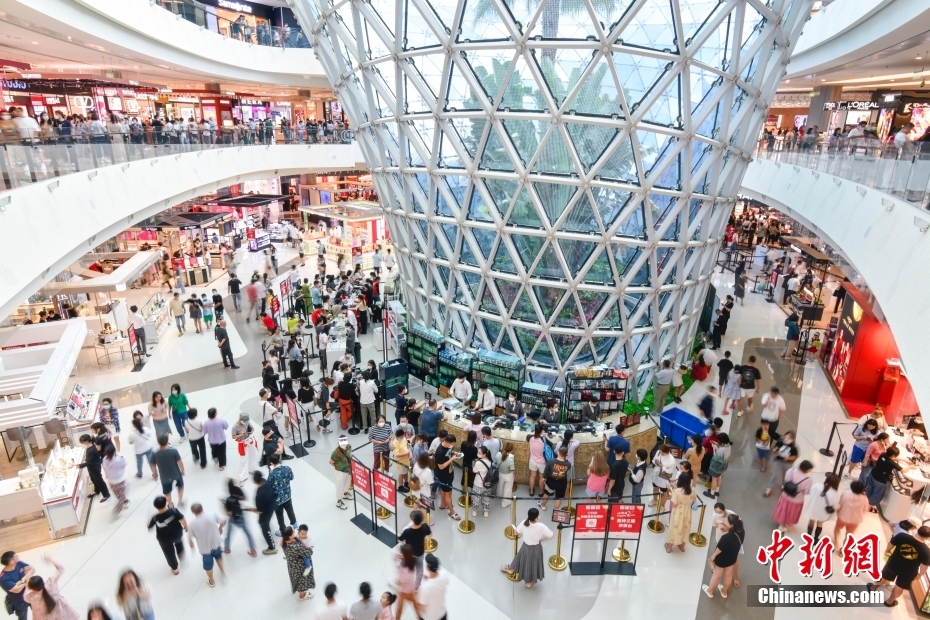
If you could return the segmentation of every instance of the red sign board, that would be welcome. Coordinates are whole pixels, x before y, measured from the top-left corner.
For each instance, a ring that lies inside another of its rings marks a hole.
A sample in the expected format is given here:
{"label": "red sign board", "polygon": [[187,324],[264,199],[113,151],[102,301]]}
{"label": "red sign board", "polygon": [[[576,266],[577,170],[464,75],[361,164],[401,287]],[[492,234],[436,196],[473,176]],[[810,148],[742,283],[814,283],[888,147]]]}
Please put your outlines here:
{"label": "red sign board", "polygon": [[381,506],[392,512],[396,512],[396,484],[393,478],[377,470],[373,470],[373,477],[375,493],[375,503]]}
{"label": "red sign board", "polygon": [[641,504],[612,504],[611,510],[608,537],[612,539],[618,539],[635,540],[639,538],[641,530],[644,511],[644,506]]}
{"label": "red sign board", "polygon": [[287,296],[290,292],[291,288],[291,284],[290,280],[286,278],[280,282],[280,292],[282,298]]}
{"label": "red sign board", "polygon": [[129,346],[131,352],[135,350],[137,345],[137,335],[134,326],[130,325],[127,330],[127,334]]}
{"label": "red sign board", "polygon": [[370,501],[371,497],[371,479],[370,470],[358,461],[352,458],[350,461],[352,480],[355,492]]}
{"label": "red sign board", "polygon": [[181,258],[172,258],[171,261],[172,265],[175,270],[180,270],[184,269],[184,260]]}
{"label": "red sign board", "polygon": [[273,316],[279,314],[280,310],[280,301],[278,297],[272,297],[271,304],[271,310]]}
{"label": "red sign board", "polygon": [[295,426],[299,424],[296,405],[290,397],[286,397],[286,403],[289,417],[291,421]]}
{"label": "red sign board", "polygon": [[576,504],[575,529],[575,539],[602,539],[605,535],[607,524],[607,516],[608,504]]}
{"label": "red sign board", "polygon": [[246,231],[246,235],[247,239],[255,239],[256,235],[256,232],[254,228],[247,228]]}

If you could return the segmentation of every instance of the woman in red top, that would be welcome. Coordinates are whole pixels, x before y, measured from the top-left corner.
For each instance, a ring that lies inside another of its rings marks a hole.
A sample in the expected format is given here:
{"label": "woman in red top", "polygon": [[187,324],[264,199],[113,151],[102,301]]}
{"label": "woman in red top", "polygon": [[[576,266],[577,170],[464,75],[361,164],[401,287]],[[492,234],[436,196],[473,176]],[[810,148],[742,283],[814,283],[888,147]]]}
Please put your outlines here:
{"label": "woman in red top", "polygon": [[263,312],[260,316],[261,316],[261,320],[263,324],[269,333],[273,333],[277,326],[272,318]]}

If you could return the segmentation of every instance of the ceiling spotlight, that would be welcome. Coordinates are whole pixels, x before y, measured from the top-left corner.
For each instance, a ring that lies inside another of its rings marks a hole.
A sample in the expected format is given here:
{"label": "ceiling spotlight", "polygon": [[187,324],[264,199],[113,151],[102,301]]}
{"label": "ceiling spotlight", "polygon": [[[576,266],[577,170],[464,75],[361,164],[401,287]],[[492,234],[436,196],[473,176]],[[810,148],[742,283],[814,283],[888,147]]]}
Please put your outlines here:
{"label": "ceiling spotlight", "polygon": [[918,56],[914,59],[917,60],[922,60],[922,56]]}
{"label": "ceiling spotlight", "polygon": [[36,45],[40,44],[36,41],[33,41],[32,44]]}
{"label": "ceiling spotlight", "polygon": [[825,79],[821,79],[821,82],[825,82],[827,80]]}
{"label": "ceiling spotlight", "polygon": [[891,82],[892,82],[896,81],[893,79],[888,80]]}

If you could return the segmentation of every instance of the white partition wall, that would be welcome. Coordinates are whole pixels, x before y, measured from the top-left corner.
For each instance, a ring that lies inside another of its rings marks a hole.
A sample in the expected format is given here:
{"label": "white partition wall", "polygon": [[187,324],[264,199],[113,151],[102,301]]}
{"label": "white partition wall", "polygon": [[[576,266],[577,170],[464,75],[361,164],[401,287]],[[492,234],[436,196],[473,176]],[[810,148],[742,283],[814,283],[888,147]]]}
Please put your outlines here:
{"label": "white partition wall", "polygon": [[657,359],[684,357],[690,350],[720,237],[748,157],[812,1],[808,0],[634,0],[630,1],[400,0],[302,1],[295,4],[325,69],[350,117],[383,201],[398,255],[410,318],[440,331],[460,346],[497,348],[519,354],[537,380],[560,379],[572,363],[597,362],[629,367],[648,380]]}

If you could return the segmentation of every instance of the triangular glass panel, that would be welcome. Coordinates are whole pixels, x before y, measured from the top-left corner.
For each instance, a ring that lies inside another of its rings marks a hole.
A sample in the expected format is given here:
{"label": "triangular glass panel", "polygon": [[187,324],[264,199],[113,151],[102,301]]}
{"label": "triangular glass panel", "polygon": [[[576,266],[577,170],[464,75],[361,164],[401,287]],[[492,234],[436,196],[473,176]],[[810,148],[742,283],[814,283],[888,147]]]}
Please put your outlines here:
{"label": "triangular glass panel", "polygon": [[529,3],[522,0],[502,0],[505,7],[521,32],[525,32],[525,29],[529,24],[538,7],[538,3]]}
{"label": "triangular glass panel", "polygon": [[612,303],[609,310],[602,320],[598,323],[597,328],[602,330],[611,329],[621,329],[622,326],[620,317],[619,306],[617,303]]}
{"label": "triangular glass panel", "polygon": [[481,110],[478,95],[473,91],[472,87],[464,76],[458,63],[452,61],[447,96],[445,107],[446,111]]}
{"label": "triangular glass panel", "polygon": [[508,313],[513,306],[521,287],[521,285],[517,282],[501,279],[492,279],[497,288],[503,303],[503,309]]}
{"label": "triangular glass panel", "polygon": [[698,64],[695,63],[689,66],[689,90],[691,102],[692,113],[697,110],[706,97],[710,96],[715,88],[723,88],[722,84],[718,84],[719,75],[710,71]]}
{"label": "triangular glass panel", "polygon": [[533,286],[540,307],[544,315],[544,319],[547,324],[550,321],[555,311],[565,292],[563,289],[541,286]]}
{"label": "triangular glass panel", "polygon": [[458,233],[458,229],[456,225],[452,224],[442,223],[441,227],[450,247],[454,250],[456,246]]}
{"label": "triangular glass panel", "polygon": [[[741,73],[742,80],[748,84],[754,84],[755,82],[756,75],[762,63],[763,50],[759,49],[748,64],[744,65],[744,69]],[[765,50],[765,53],[769,53],[769,50]],[[746,62],[744,60],[740,62]]]}
{"label": "triangular glass panel", "polygon": [[547,279],[562,280],[566,279],[556,253],[551,244],[547,244],[533,272],[533,276]]}
{"label": "triangular glass panel", "polygon": [[494,231],[481,228],[472,228],[471,230],[478,245],[485,259],[489,259],[492,251],[493,245],[496,235]]}
{"label": "triangular glass panel", "polygon": [[544,80],[557,107],[561,107],[570,91],[575,87],[585,69],[591,62],[592,56],[589,50],[584,51],[574,48],[544,49],[539,64]]}
{"label": "triangular glass panel", "polygon": [[[544,7],[541,15],[530,32],[528,38],[548,40],[597,40],[598,35],[593,22],[583,2],[566,3],[562,2],[555,2]],[[536,3],[526,3],[535,8]],[[550,47],[542,53],[552,51]]]}
{"label": "triangular glass panel", "polygon": [[581,313],[578,308],[573,294],[569,294],[567,297],[563,306],[556,317],[554,324],[557,327],[561,327],[579,329],[584,329],[584,324]]}
{"label": "triangular glass panel", "polygon": [[576,187],[567,185],[543,182],[534,182],[533,185],[545,214],[548,219],[550,224],[554,223],[561,215],[576,191]]}
{"label": "triangular glass panel", "polygon": [[525,358],[529,358],[530,354],[540,337],[540,332],[536,330],[532,330],[521,327],[514,327],[513,330]]}
{"label": "triangular glass panel", "polygon": [[566,263],[571,271],[570,276],[573,279],[597,247],[597,243],[589,241],[581,241],[570,239],[559,239],[559,245]]}
{"label": "triangular glass panel", "polygon": [[666,126],[682,127],[680,77],[679,73],[661,93],[651,93],[654,97],[643,118],[643,120]]}
{"label": "triangular glass panel", "polygon": [[579,349],[578,353],[573,362],[577,364],[590,363],[594,363],[594,356],[589,342],[585,342]]}
{"label": "triangular glass panel", "polygon": [[[533,74],[524,56],[522,55],[517,57],[513,67],[513,72],[508,83],[498,106],[498,110],[521,111],[533,111],[542,112],[547,106]],[[531,57],[530,62],[536,63]]]}
{"label": "triangular glass panel", "polygon": [[555,366],[556,362],[547,338],[543,336],[540,340],[535,352],[533,353],[532,360],[535,364],[550,366]]}
{"label": "triangular glass panel", "polygon": [[[369,60],[374,60],[391,55],[391,46],[382,40],[374,27],[372,22],[365,20],[364,31],[367,44],[366,54]],[[383,22],[380,23],[381,27],[385,27]]]}
{"label": "triangular glass panel", "polygon": [[441,132],[442,140],[440,148],[439,165],[440,168],[449,168],[462,169],[465,167],[460,157],[453,147],[450,137],[444,131]]}
{"label": "triangular glass panel", "polygon": [[454,206],[458,208],[464,203],[464,199],[468,186],[467,177],[460,175],[448,175],[443,177],[452,194],[455,201]]}
{"label": "triangular glass panel", "polygon": [[485,118],[455,118],[449,120],[450,124],[454,127],[456,134],[470,157],[475,158],[476,156],[478,145],[481,141],[483,132],[487,122]]}
{"label": "triangular glass panel", "polygon": [[585,192],[581,196],[572,209],[570,215],[562,224],[561,229],[566,231],[573,232],[597,234],[601,234],[601,228],[598,222],[593,209],[588,198],[588,194]]}
{"label": "triangular glass panel", "polygon": [[486,187],[494,202],[499,212],[504,215],[509,207],[512,198],[516,193],[519,187],[519,182],[514,180],[493,178],[484,179]]}
{"label": "triangular glass panel", "polygon": [[585,274],[582,281],[587,283],[613,285],[614,281],[613,274],[607,252],[603,251],[599,248],[596,252],[597,256],[594,261]]}
{"label": "triangular glass panel", "polygon": [[731,41],[734,35],[733,16],[727,16],[715,27],[715,31],[709,35],[706,41],[693,55],[694,60],[715,69],[726,70],[728,63],[728,55],[730,51]]}
{"label": "triangular glass panel", "polygon": [[614,346],[618,342],[618,338],[606,337],[592,337],[592,343],[596,358],[595,363],[602,364],[610,364],[610,353]]}
{"label": "triangular glass panel", "polygon": [[563,364],[567,362],[576,347],[582,338],[576,335],[560,334],[554,334],[551,336],[559,358]]}
{"label": "triangular glass panel", "polygon": [[[405,93],[404,103],[406,113],[416,113],[431,112],[430,101],[426,98],[416,86],[410,76],[404,75]],[[413,67],[408,67],[408,71],[415,71]]]}
{"label": "triangular glass panel", "polygon": [[504,121],[504,126],[524,166],[528,164],[536,153],[537,149],[549,123],[544,123],[541,121],[519,120],[511,120],[509,119]]}
{"label": "triangular glass panel", "polygon": [[530,228],[543,229],[544,226],[535,206],[525,185],[521,191],[515,202],[509,218],[508,223],[513,226]]}
{"label": "triangular glass panel", "polygon": [[520,296],[511,316],[513,319],[536,324],[539,320],[526,288],[524,288]]}
{"label": "triangular glass panel", "polygon": [[682,30],[684,34],[686,45],[690,42],[701,29],[709,21],[716,10],[723,4],[722,0],[692,0],[685,3],[681,3],[679,6]]}
{"label": "triangular glass panel", "polygon": [[765,22],[765,18],[759,13],[757,9],[748,3],[744,10],[744,16],[742,28],[742,34],[743,40],[741,44],[741,49],[745,50],[752,45],[761,32]]}
{"label": "triangular glass panel", "polygon": [[554,126],[548,138],[540,150],[540,154],[531,171],[555,174],[568,175],[576,171],[576,167],[561,132],[558,127]]}
{"label": "triangular glass panel", "polygon": [[471,295],[472,299],[477,299],[479,290],[482,280],[481,274],[477,274],[467,271],[462,271],[461,273]]}
{"label": "triangular glass panel", "polygon": [[616,267],[621,278],[624,277],[642,253],[643,248],[636,246],[628,245],[620,243],[613,243],[613,255]]}
{"label": "triangular glass panel", "polygon": [[[407,0],[404,24],[404,49],[417,49],[442,45],[439,40],[420,11],[419,7],[409,0]],[[389,10],[394,11],[397,7],[392,4]],[[389,11],[388,15],[394,14]]]}
{"label": "triangular glass panel", "polygon": [[606,35],[610,33],[634,2],[634,0],[615,0],[608,2],[592,2],[591,5],[593,9],[597,20]]}
{"label": "triangular glass panel", "polygon": [[510,238],[518,253],[524,269],[528,271],[536,259],[546,240],[545,237],[511,233]]}
{"label": "triangular glass panel", "polygon": [[499,347],[500,350],[508,352],[518,356],[520,356],[520,350],[513,345],[511,339],[509,331],[505,329]]}
{"label": "triangular glass panel", "polygon": [[441,216],[454,217],[454,214],[444,196],[442,192],[437,189],[436,192],[436,214]]}
{"label": "triangular glass panel", "polygon": [[639,176],[637,171],[631,138],[626,138],[618,147],[598,171],[598,175],[608,179],[616,180],[630,184],[639,185]]}
{"label": "triangular glass panel", "polygon": [[667,226],[661,238],[662,241],[674,241],[678,240],[678,237],[680,225],[680,216],[675,216],[671,222]]}
{"label": "triangular glass panel", "polygon": [[476,187],[472,191],[472,196],[468,212],[468,219],[475,221],[494,222],[489,207],[485,205],[483,197]]}
{"label": "triangular glass panel", "polygon": [[490,281],[488,281],[485,286],[483,291],[481,304],[479,308],[482,311],[490,313],[499,316],[501,315],[499,307],[490,290]]}
{"label": "triangular glass panel", "polygon": [[425,82],[429,88],[434,99],[438,99],[439,94],[442,89],[442,77],[443,73],[444,55],[440,54],[426,54],[420,56],[412,57],[414,64]]}
{"label": "triangular glass panel", "polygon": [[452,33],[456,27],[456,5],[452,3],[436,2],[423,3],[428,6],[433,10],[445,29],[447,34]]}
{"label": "triangular glass panel", "polygon": [[659,59],[646,56],[635,55],[623,52],[613,52],[613,59],[619,81],[624,90],[624,95],[631,112],[638,108],[647,94],[673,64]]}
{"label": "triangular glass panel", "polygon": [[467,52],[468,63],[485,92],[489,100],[496,101],[514,58],[514,51],[510,49],[493,49],[473,50]]}
{"label": "triangular glass panel", "polygon": [[487,336],[493,348],[497,346],[497,341],[501,332],[501,325],[493,321],[484,318],[481,319]]}
{"label": "triangular glass panel", "polygon": [[673,16],[673,10],[668,0],[643,0],[639,10],[620,35],[618,39],[622,44],[641,47],[663,51],[677,53],[678,49]]}
{"label": "triangular glass panel", "polygon": [[[509,34],[504,26],[503,18],[497,11],[494,3],[478,0],[467,0],[463,9],[461,22],[456,40],[457,42],[468,41],[504,40],[509,39]],[[443,4],[439,2],[434,4]]]}
{"label": "triangular glass panel", "polygon": [[483,154],[480,165],[481,168],[487,168],[493,170],[514,172],[515,168],[508,152],[504,145],[503,139],[498,135],[498,131],[492,126]]}
{"label": "triangular glass panel", "polygon": [[[596,66],[584,81],[581,87],[566,107],[570,114],[589,115],[604,117],[624,118],[617,85],[609,68],[609,62],[605,57],[600,56]],[[570,82],[570,88],[574,87],[578,79]]]}
{"label": "triangular glass panel", "polygon": [[604,152],[618,131],[614,128],[567,122],[566,127],[571,138],[577,154],[586,173]]}
{"label": "triangular glass panel", "polygon": [[637,312],[641,304],[642,304],[646,297],[645,293],[629,293],[624,295],[623,303],[626,310],[626,318],[631,319]]}
{"label": "triangular glass panel", "polygon": [[502,239],[498,245],[497,251],[492,266],[492,270],[512,274],[517,274],[517,270],[512,258],[505,244]]}
{"label": "triangular glass panel", "polygon": [[584,316],[589,326],[593,323],[594,318],[600,311],[609,298],[609,294],[604,292],[583,290],[579,290],[577,293],[579,301]]}
{"label": "triangular glass panel", "polygon": [[448,260],[448,256],[442,244],[434,239],[433,244],[433,249],[436,258],[444,260]]}
{"label": "triangular glass panel", "polygon": [[621,214],[624,207],[629,200],[631,195],[630,192],[610,188],[594,187],[591,192],[605,230],[609,229]]}

